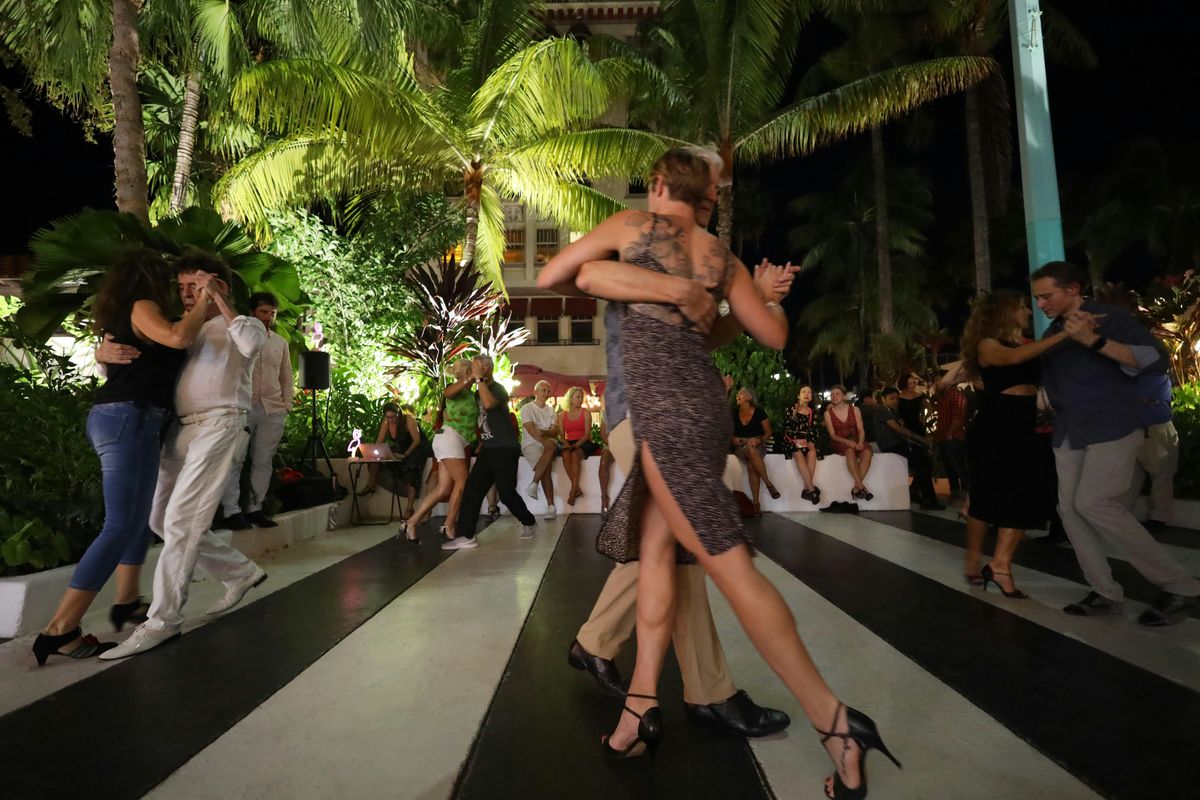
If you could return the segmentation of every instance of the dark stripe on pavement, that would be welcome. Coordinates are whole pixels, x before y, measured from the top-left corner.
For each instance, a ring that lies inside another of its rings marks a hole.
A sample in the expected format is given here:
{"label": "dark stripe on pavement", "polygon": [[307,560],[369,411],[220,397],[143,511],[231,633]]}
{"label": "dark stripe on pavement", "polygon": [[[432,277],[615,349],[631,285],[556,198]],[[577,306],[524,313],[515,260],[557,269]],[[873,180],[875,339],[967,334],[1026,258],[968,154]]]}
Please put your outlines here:
{"label": "dark stripe on pavement", "polygon": [[[425,526],[420,547],[390,539],[311,575],[143,655],[136,656],[0,718],[0,796],[11,798],[127,799],[141,797],[247,715],[445,559],[434,526]],[[190,614],[203,614],[203,608],[190,608]]]}
{"label": "dark stripe on pavement", "polygon": [[[680,676],[673,657],[669,657],[658,689],[666,733],[653,763],[648,755],[622,762],[608,762],[600,748],[600,737],[615,727],[622,702],[603,694],[589,674],[572,670],[566,663],[567,650],[588,614],[614,564],[595,552],[594,540],[600,524],[597,515],[573,515],[567,522],[499,686],[454,792],[456,798],[560,798],[610,800],[617,798],[735,798],[747,800],[770,797],[753,754],[744,739],[689,722],[684,714]],[[618,660],[624,677],[632,675],[633,640]]]}
{"label": "dark stripe on pavement", "polygon": [[[1080,599],[1088,590],[1073,549],[1044,543],[1036,539],[1025,540],[1013,559],[1017,565],[1081,584]],[[889,512],[872,512],[861,514],[865,518],[959,547],[965,547],[966,537],[965,525],[961,522],[931,515],[904,511]],[[1123,586],[1126,597],[1149,605],[1162,590],[1148,581],[1126,561],[1110,557],[1109,562],[1115,580]],[[989,532],[984,544],[985,562],[995,543],[995,535]],[[1190,615],[1200,619],[1200,605]],[[1019,587],[1021,576],[1017,574],[1016,579]]]}
{"label": "dark stripe on pavement", "polygon": [[[759,550],[844,612],[1104,796],[1112,798],[1158,798],[1195,796],[1193,766],[1200,758],[1200,738],[1195,729],[1200,716],[1200,695],[1102,652],[876,556],[777,515],[767,515],[754,526]],[[939,736],[936,717],[911,720],[919,735]],[[987,786],[964,787],[962,794],[987,793]]]}

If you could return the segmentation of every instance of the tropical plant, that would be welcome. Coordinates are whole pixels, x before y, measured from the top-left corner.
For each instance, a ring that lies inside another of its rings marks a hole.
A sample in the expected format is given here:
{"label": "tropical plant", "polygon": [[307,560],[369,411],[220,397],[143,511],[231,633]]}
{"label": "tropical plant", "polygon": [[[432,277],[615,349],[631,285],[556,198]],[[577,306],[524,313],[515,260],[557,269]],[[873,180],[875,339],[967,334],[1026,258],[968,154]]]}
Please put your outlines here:
{"label": "tropical plant", "polygon": [[898,357],[897,348],[906,353],[917,333],[937,327],[916,267],[924,253],[925,239],[922,229],[932,221],[930,189],[925,177],[912,168],[889,169],[889,250],[900,269],[894,277],[893,296],[895,327],[891,334],[878,333],[873,324],[878,314],[878,285],[870,279],[876,214],[873,172],[867,164],[861,162],[853,167],[833,191],[804,195],[792,201],[788,211],[801,219],[790,235],[791,246],[806,253],[801,266],[818,271],[820,294],[802,310],[797,323],[813,335],[809,357],[832,356],[844,375],[858,365],[859,385],[867,385],[869,368],[876,357],[890,370]]}
{"label": "tropical plant", "polygon": [[281,304],[277,331],[286,338],[295,338],[295,322],[305,300],[294,266],[281,258],[261,251],[237,223],[222,221],[213,211],[192,207],[179,216],[152,228],[125,212],[87,210],[61,219],[35,234],[30,245],[36,259],[23,280],[25,304],[15,316],[23,330],[40,342],[49,338],[69,315],[85,316],[107,270],[133,249],[144,246],[173,257],[192,247],[220,254],[234,272],[234,301],[243,307],[251,291],[267,290],[275,294]]}
{"label": "tropical plant", "polygon": [[1097,287],[1097,296],[1104,301],[1131,309],[1165,347],[1169,355],[1172,378],[1176,386],[1200,383],[1200,353],[1196,352],[1200,339],[1200,275],[1191,269],[1182,274],[1161,279],[1138,292],[1129,291],[1119,284],[1105,284]]}
{"label": "tropical plant", "polygon": [[[731,240],[733,220],[733,184],[735,167],[800,156],[893,119],[934,98],[960,91],[995,70],[992,59],[980,57],[953,57],[907,64],[874,73],[819,94],[787,100],[802,25],[816,8],[858,5],[830,0],[787,2],[780,0],[665,0],[662,5],[662,24],[650,32],[651,57],[663,64],[661,85],[670,87],[670,92],[647,92],[645,102],[632,112],[635,120],[663,133],[717,149],[723,162],[717,235],[728,244]],[[663,104],[669,104],[670,113],[662,113]]]}
{"label": "tropical plant", "polygon": [[623,55],[592,61],[587,48],[573,39],[553,38],[531,41],[537,31],[536,4],[527,0],[496,0],[456,7],[465,15],[451,51],[441,59],[419,61],[407,52],[381,63],[362,65],[349,58],[339,61],[283,59],[255,65],[242,74],[234,88],[233,107],[266,134],[277,138],[233,167],[216,187],[216,198],[222,209],[253,226],[271,210],[324,198],[459,187],[467,227],[461,262],[478,265],[484,278],[502,287],[499,267],[504,251],[503,200],[519,201],[561,224],[585,230],[622,207],[620,203],[585,184],[598,176],[641,177],[664,147],[662,138],[643,131],[601,127],[595,121],[606,112],[637,65]]}
{"label": "tropical plant", "polygon": [[1179,434],[1180,449],[1179,458],[1179,468],[1175,480],[1175,492],[1177,497],[1200,498],[1200,385],[1194,382],[1177,386],[1174,390],[1172,407],[1173,421]]}
{"label": "tropical plant", "polygon": [[723,375],[732,375],[735,389],[745,387],[752,389],[757,394],[757,402],[778,429],[783,420],[786,408],[794,403],[800,382],[793,377],[786,367],[783,355],[780,351],[765,347],[749,336],[743,335],[713,353],[714,362]]}

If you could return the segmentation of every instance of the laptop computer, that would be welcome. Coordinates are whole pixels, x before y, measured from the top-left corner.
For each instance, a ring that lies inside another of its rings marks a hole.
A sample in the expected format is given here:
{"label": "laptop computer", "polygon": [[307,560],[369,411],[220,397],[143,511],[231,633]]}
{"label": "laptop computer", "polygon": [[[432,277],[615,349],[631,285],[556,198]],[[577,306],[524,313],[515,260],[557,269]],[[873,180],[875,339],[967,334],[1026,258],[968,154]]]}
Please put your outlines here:
{"label": "laptop computer", "polygon": [[391,460],[395,458],[388,444],[360,443],[358,448],[359,454],[359,459],[363,461],[382,461]]}

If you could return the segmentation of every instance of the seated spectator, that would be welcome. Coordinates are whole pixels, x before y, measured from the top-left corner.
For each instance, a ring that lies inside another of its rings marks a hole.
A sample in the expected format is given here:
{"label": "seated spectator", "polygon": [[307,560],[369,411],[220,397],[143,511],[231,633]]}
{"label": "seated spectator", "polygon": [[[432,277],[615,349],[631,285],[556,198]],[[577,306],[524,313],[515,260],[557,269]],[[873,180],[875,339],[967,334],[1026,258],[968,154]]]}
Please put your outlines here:
{"label": "seated spectator", "polygon": [[404,493],[407,500],[407,511],[403,514],[406,519],[413,514],[417,490],[421,481],[426,455],[424,445],[425,437],[414,417],[403,411],[395,403],[388,403],[383,407],[384,415],[375,443],[388,444],[396,460],[370,464],[367,484],[359,495],[364,495],[374,492],[378,483],[394,494]]}
{"label": "seated spectator", "polygon": [[902,455],[907,459],[909,468],[913,475],[913,491],[922,510],[940,510],[945,508],[937,500],[932,481],[932,461],[925,438],[910,431],[901,423],[897,415],[901,391],[895,387],[889,387],[883,391],[881,404],[876,415],[876,438],[881,453],[893,453]]}
{"label": "seated spectator", "polygon": [[772,437],[771,424],[764,411],[757,406],[755,392],[743,386],[736,394],[737,405],[733,411],[733,434],[731,440],[736,455],[746,464],[755,513],[760,516],[760,482],[765,483],[771,498],[780,498],[780,494],[768,476],[764,458],[766,451],[765,442]]}
{"label": "seated spectator", "polygon": [[799,387],[796,401],[786,412],[783,428],[782,442],[785,455],[793,461],[802,479],[804,486],[801,496],[816,505],[820,503],[820,489],[814,485],[814,477],[818,452],[816,444],[817,434],[817,417],[813,404],[813,390],[809,385]]}
{"label": "seated spectator", "polygon": [[951,380],[940,381],[936,398],[937,420],[933,436],[938,455],[946,472],[951,496],[956,498],[966,496],[968,488],[966,459],[965,430],[968,417],[968,400],[966,395],[953,379],[959,371],[956,364],[954,369],[947,372],[946,377]]}
{"label": "seated spectator", "polygon": [[873,452],[878,452],[878,446],[875,441],[876,413],[879,405],[876,391],[870,391],[864,393],[857,398],[855,405],[859,408],[861,415],[865,432],[865,440],[870,445]]}
{"label": "seated spectator", "polygon": [[830,388],[830,402],[825,411],[825,424],[830,437],[831,446],[835,453],[845,458],[846,466],[854,482],[851,492],[852,499],[872,500],[874,495],[865,488],[865,478],[872,462],[872,449],[867,445],[862,413],[860,409],[850,404],[844,386],[836,385]]}
{"label": "seated spectator", "polygon": [[552,390],[550,382],[541,379],[534,387],[534,398],[521,408],[520,415],[522,442],[522,455],[531,467],[533,478],[525,492],[532,499],[537,499],[539,482],[545,495],[547,506],[545,519],[552,520],[556,514],[555,508],[552,464],[557,451],[559,428],[554,407],[547,402]]}
{"label": "seated spectator", "polygon": [[583,492],[579,487],[579,482],[583,459],[589,457],[595,450],[595,445],[591,441],[591,414],[583,406],[583,389],[573,386],[566,395],[567,407],[559,416],[559,431],[562,438],[561,455],[571,485],[568,495],[567,506],[573,506],[577,498],[583,496]]}

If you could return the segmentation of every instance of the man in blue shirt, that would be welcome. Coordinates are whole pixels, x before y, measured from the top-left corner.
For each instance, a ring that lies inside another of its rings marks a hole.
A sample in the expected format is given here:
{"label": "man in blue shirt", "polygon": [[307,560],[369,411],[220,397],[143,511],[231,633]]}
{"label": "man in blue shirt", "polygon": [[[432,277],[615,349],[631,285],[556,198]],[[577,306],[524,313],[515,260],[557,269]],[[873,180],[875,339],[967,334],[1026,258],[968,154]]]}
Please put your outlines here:
{"label": "man in blue shirt", "polygon": [[1084,575],[1092,590],[1084,599],[1063,608],[1068,614],[1089,615],[1118,612],[1123,601],[1123,589],[1113,578],[1106,554],[1111,551],[1123,554],[1142,575],[1163,589],[1151,608],[1138,617],[1141,624],[1155,627],[1181,622],[1196,605],[1200,583],[1169,555],[1136,519],[1123,502],[1145,434],[1137,376],[1165,374],[1167,366],[1165,352],[1150,333],[1124,310],[1083,298],[1087,277],[1082,269],[1067,262],[1050,262],[1031,275],[1038,307],[1053,320],[1045,336],[1065,330],[1073,340],[1043,355],[1043,381],[1056,414],[1053,444],[1059,483],[1059,511]]}

